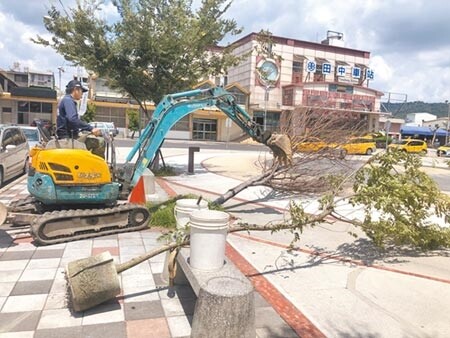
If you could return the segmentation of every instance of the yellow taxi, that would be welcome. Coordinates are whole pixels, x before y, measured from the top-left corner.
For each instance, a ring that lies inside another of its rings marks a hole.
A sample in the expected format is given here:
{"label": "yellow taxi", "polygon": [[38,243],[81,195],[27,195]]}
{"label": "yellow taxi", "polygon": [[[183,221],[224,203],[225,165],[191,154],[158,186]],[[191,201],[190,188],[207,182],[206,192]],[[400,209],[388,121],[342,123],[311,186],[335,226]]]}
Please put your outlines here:
{"label": "yellow taxi", "polygon": [[354,154],[371,155],[376,149],[376,144],[372,137],[357,137],[349,139],[345,144],[342,145],[343,152],[344,150],[346,154]]}
{"label": "yellow taxi", "polygon": [[450,156],[450,143],[448,143],[444,145],[437,148],[437,156]]}
{"label": "yellow taxi", "polygon": [[396,150],[403,151],[409,153],[417,153],[426,154],[427,152],[427,144],[425,141],[416,139],[408,139],[398,142],[400,143],[391,144],[388,146],[388,150]]}
{"label": "yellow taxi", "polygon": [[334,144],[328,143],[316,137],[309,137],[297,143],[294,147],[296,152],[309,153],[318,152],[324,149],[333,149],[337,147],[337,144]]}

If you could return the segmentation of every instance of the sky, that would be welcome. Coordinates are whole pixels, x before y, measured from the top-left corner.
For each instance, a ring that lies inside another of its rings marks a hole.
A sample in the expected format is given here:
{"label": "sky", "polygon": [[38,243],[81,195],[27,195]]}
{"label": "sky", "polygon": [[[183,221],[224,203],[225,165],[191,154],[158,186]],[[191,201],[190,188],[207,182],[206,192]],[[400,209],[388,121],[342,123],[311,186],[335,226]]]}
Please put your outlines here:
{"label": "sky", "polygon": [[[370,83],[370,87],[386,93],[385,98],[390,97],[393,102],[405,100],[410,101],[443,102],[450,99],[450,2],[444,0],[282,0],[234,0],[226,15],[229,19],[233,17],[244,30],[240,36],[230,38],[232,41],[252,32],[258,32],[262,29],[269,29],[274,35],[306,41],[319,42],[325,38],[328,30],[340,32],[344,35],[345,47],[367,51],[371,53],[370,67],[375,71],[375,79]],[[10,69],[16,61],[22,67],[27,67],[31,70],[54,72],[57,87],[60,73],[63,87],[71,77],[77,74],[77,70],[50,48],[34,44],[30,39],[38,34],[44,37],[50,37],[44,27],[42,19],[51,3],[61,10],[63,5],[67,9],[74,5],[75,0],[0,0],[0,69]],[[109,19],[117,17],[114,6],[107,0],[103,8],[103,16]]]}

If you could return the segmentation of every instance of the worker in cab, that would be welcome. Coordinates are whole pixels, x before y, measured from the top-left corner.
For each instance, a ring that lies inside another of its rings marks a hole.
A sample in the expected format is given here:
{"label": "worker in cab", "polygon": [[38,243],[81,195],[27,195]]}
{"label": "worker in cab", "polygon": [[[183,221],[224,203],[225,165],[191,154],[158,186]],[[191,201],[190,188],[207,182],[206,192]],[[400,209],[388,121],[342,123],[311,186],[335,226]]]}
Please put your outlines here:
{"label": "worker in cab", "polygon": [[[78,112],[77,103],[82,97],[83,93],[88,91],[88,89],[84,87],[80,81],[76,80],[70,80],[66,87],[66,93],[59,103],[58,107],[57,125],[56,134],[59,140],[68,139],[75,139],[86,144],[86,148],[98,156],[104,157],[105,144],[103,140],[98,139],[88,135],[91,133],[96,136],[101,136],[102,134],[101,130],[93,127],[86,122],[80,119]],[[88,132],[80,135],[83,131]]]}

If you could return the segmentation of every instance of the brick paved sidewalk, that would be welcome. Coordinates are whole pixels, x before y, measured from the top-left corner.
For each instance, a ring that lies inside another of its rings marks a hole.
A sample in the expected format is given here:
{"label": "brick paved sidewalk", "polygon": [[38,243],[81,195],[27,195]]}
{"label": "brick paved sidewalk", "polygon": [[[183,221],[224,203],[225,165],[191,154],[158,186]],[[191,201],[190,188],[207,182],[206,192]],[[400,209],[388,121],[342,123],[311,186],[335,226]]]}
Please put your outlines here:
{"label": "brick paved sidewalk", "polygon": [[[152,249],[160,245],[157,240],[161,233],[151,230],[114,235],[56,245],[36,247],[33,243],[27,228],[14,228],[3,225],[0,229],[0,338],[81,337],[131,337],[135,338],[144,337],[186,337],[190,336],[192,316],[197,298],[189,286],[176,286],[176,295],[172,299],[167,296],[167,286],[159,278],[163,269],[165,254],[157,256],[121,274],[122,294],[112,301],[81,313],[72,313],[68,307],[66,295],[67,286],[64,270],[68,262],[100,253],[108,250],[117,262],[123,262]],[[257,337],[298,337],[295,333],[265,300],[255,291],[256,321]],[[27,196],[26,180],[22,179],[11,185],[0,190],[0,201],[6,204],[15,199]]]}

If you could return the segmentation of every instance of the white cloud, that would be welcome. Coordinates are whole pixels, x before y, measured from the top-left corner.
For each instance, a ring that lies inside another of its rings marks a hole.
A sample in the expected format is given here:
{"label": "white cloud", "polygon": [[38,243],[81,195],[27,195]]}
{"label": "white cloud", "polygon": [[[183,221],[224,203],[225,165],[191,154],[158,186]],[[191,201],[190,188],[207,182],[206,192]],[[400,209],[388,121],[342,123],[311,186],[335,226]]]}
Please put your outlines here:
{"label": "white cloud", "polygon": [[[276,2],[271,0],[234,0],[226,16],[235,19],[240,26],[244,26],[244,34],[269,29],[276,35],[317,42],[325,38],[327,30],[343,32],[346,47],[368,51],[372,54],[371,64],[375,72],[375,80],[371,82],[371,87],[381,91],[407,93],[410,100],[423,100],[429,102],[438,102],[450,98],[450,60],[447,56],[450,52],[450,41],[447,33],[450,29],[450,21],[447,16],[450,11],[450,2],[437,0],[346,0],[285,0]],[[0,43],[0,68],[9,68],[16,60],[23,65],[41,70],[51,70],[58,74],[57,66],[64,66],[67,70],[62,76],[63,84],[75,73],[77,68],[73,68],[51,49],[32,43],[29,39],[37,34],[49,36],[42,24],[42,17],[46,14],[49,4],[44,1],[14,0],[16,1],[0,1],[0,35],[2,39]],[[116,9],[108,0],[102,7],[101,17],[110,21],[119,18]],[[63,0],[64,5],[67,10],[75,4],[75,0]],[[55,0],[50,1],[60,9],[60,2]],[[201,0],[194,0],[196,6]]]}

